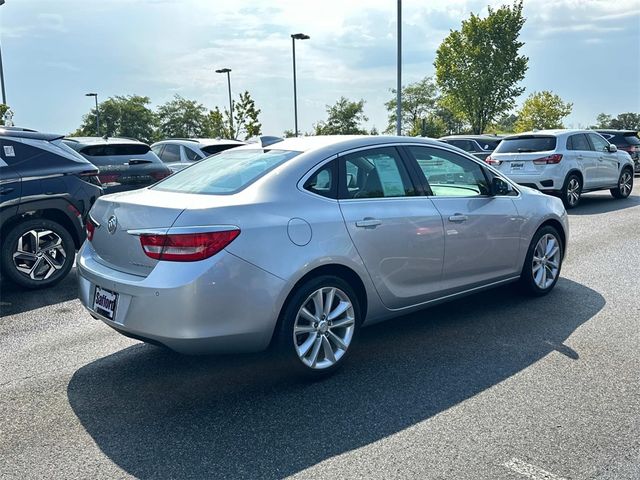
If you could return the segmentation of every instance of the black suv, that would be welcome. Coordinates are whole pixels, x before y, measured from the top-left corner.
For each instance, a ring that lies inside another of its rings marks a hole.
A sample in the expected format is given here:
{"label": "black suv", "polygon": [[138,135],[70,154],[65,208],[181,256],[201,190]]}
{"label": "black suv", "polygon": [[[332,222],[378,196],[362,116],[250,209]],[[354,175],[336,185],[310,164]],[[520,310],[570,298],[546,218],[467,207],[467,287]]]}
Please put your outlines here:
{"label": "black suv", "polygon": [[452,135],[440,138],[439,140],[457,147],[471,154],[484,161],[496,148],[501,141],[503,137],[496,135]]}
{"label": "black suv", "polygon": [[595,130],[599,133],[612,144],[614,144],[620,150],[626,151],[631,157],[634,163],[634,170],[636,174],[640,174],[640,139],[638,136],[638,132],[633,130]]}
{"label": "black suv", "polygon": [[35,288],[50,286],[62,280],[72,268],[76,251],[85,239],[84,220],[93,203],[102,193],[102,188],[97,177],[98,169],[83,157],[62,142],[63,135],[47,134],[21,129],[0,127],[0,267],[3,275],[24,287]]}

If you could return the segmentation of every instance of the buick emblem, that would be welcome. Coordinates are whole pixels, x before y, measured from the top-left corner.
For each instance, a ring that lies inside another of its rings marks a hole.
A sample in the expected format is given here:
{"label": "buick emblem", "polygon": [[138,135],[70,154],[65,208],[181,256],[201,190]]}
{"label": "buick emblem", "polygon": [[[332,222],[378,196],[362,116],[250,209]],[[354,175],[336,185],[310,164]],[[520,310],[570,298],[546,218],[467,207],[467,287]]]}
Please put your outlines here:
{"label": "buick emblem", "polygon": [[117,227],[117,219],[115,215],[111,215],[113,216],[110,216],[107,222],[107,226],[108,232],[113,235],[116,231]]}

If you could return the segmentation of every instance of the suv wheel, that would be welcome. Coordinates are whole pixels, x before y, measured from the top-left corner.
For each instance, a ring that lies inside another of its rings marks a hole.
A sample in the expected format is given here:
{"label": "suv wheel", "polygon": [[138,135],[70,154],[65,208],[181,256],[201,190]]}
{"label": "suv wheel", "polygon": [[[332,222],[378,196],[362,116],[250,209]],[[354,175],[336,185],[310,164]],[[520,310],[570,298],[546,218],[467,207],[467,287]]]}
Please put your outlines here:
{"label": "suv wheel", "polygon": [[41,288],[51,286],[62,280],[69,272],[74,262],[75,246],[70,233],[61,225],[54,221],[46,219],[33,219],[19,223],[9,230],[2,243],[0,250],[0,262],[4,273],[17,284],[27,288]]}
{"label": "suv wheel", "polygon": [[566,179],[564,185],[562,189],[562,200],[564,204],[566,209],[573,208],[577,206],[580,200],[582,189],[582,182],[580,178],[577,174],[570,174]]}
{"label": "suv wheel", "polygon": [[332,276],[323,276],[311,280],[297,289],[283,312],[281,327],[279,332],[278,345],[280,352],[295,370],[309,376],[322,376],[332,373],[342,365],[357,334],[360,322],[360,309],[357,297],[351,287],[343,279]]}
{"label": "suv wheel", "polygon": [[633,173],[631,169],[625,168],[621,173],[618,182],[618,187],[610,190],[611,193],[614,198],[621,199],[627,198],[630,194],[633,188],[633,184],[634,178]]}

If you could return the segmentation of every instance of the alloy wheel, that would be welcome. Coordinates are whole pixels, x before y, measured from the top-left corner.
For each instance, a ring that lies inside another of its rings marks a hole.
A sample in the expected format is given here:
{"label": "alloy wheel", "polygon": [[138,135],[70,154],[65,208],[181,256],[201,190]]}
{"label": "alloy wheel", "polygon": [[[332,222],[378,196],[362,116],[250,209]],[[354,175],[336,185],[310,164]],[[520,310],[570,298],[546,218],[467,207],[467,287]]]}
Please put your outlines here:
{"label": "alloy wheel", "polygon": [[630,193],[632,189],[632,175],[628,171],[624,171],[620,178],[619,185],[619,190],[623,197],[627,197]]}
{"label": "alloy wheel", "polygon": [[567,200],[569,205],[573,206],[577,204],[579,200],[580,194],[580,184],[576,177],[572,177],[569,181],[567,188]]}
{"label": "alloy wheel", "polygon": [[304,301],[297,314],[294,325],[293,336],[294,345],[299,359],[308,367],[319,370],[327,368],[337,363],[345,354],[353,337],[355,326],[355,316],[353,304],[347,295],[340,289],[333,287],[323,287],[314,292]]}
{"label": "alloy wheel", "polygon": [[66,254],[62,239],[58,234],[51,230],[43,229],[33,229],[22,234],[18,239],[15,250],[12,256],[16,270],[27,276],[33,280],[39,281],[46,280],[57,271],[62,269],[66,260]]}
{"label": "alloy wheel", "polygon": [[552,285],[558,276],[560,265],[560,246],[556,237],[551,234],[545,234],[539,240],[534,250],[532,270],[534,281],[539,288],[544,290]]}

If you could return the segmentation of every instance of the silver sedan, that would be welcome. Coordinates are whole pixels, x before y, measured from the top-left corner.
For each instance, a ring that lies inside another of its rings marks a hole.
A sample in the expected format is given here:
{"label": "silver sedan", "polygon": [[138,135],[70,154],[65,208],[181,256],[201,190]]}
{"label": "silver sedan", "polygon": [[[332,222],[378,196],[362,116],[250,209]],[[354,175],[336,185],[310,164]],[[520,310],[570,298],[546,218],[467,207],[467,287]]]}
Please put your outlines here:
{"label": "silver sedan", "polygon": [[274,345],[294,368],[313,374],[329,374],[343,363],[358,337],[359,328],[447,300],[516,281],[531,295],[545,295],[558,281],[568,238],[567,216],[561,200],[515,184],[494,169],[457,148],[436,141],[402,137],[295,137],[267,146],[251,144],[208,158],[146,189],[103,196],[96,201],[87,224],[87,239],[78,256],[80,299],[91,314],[122,334],[186,353],[257,351]]}

